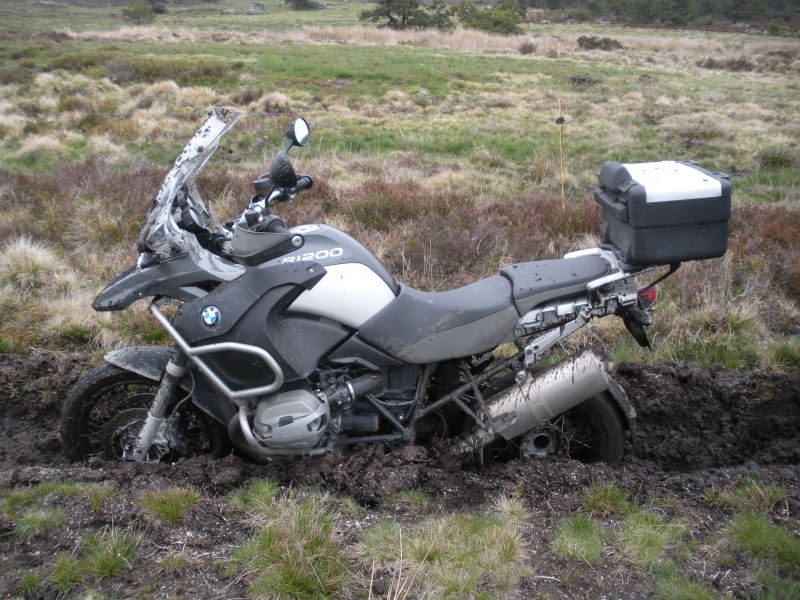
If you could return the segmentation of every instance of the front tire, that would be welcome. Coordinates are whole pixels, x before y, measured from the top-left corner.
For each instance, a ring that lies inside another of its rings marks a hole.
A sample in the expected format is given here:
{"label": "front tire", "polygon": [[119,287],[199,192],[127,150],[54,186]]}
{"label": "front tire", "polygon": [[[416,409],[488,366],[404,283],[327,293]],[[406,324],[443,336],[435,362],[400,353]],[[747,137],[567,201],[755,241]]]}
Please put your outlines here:
{"label": "front tire", "polygon": [[[121,454],[115,450],[119,428],[114,426],[116,417],[123,412],[127,414],[145,414],[151,405],[159,386],[157,382],[110,364],[102,364],[82,378],[70,392],[62,408],[61,427],[61,439],[66,458],[75,461],[81,461],[94,456],[119,460]],[[186,452],[182,456],[205,454],[224,456],[231,450],[226,430],[188,401],[179,406],[178,423],[180,434],[186,441]],[[163,460],[174,460],[179,457],[169,452]],[[179,399],[173,400],[173,406]]]}

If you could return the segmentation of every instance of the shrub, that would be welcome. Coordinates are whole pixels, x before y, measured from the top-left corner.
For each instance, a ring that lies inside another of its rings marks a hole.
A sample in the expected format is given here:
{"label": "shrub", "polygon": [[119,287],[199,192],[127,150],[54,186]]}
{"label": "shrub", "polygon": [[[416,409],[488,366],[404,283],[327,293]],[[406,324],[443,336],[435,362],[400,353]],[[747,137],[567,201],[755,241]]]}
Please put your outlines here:
{"label": "shrub", "polygon": [[570,77],[570,83],[577,86],[590,86],[595,85],[600,82],[595,78],[589,75],[576,75]]}
{"label": "shrub", "polygon": [[365,10],[360,13],[359,20],[377,23],[385,19],[388,21],[381,26],[399,30],[436,28],[445,32],[454,29],[451,9],[447,7],[443,0],[435,0],[427,7],[420,4],[418,0],[377,0],[375,7],[370,10]]}
{"label": "shrub", "polygon": [[155,19],[155,11],[152,4],[144,0],[129,0],[128,4],[120,11],[123,21],[137,26],[152,23]]}
{"label": "shrub", "polygon": [[697,66],[708,69],[723,70],[738,72],[749,72],[755,70],[755,64],[750,61],[747,57],[742,56],[738,58],[718,59],[711,57],[698,61]]}
{"label": "shrub", "polygon": [[284,0],[284,3],[293,10],[303,11],[316,10],[321,10],[325,8],[323,5],[315,0]]}
{"label": "shrub", "polygon": [[600,38],[596,36],[580,36],[577,41],[579,47],[585,50],[592,50],[596,49],[608,51],[623,49],[623,45],[617,40],[607,37]]}
{"label": "shrub", "polygon": [[526,9],[516,0],[502,0],[495,6],[488,8],[480,8],[466,0],[462,0],[456,11],[459,19],[465,28],[479,30],[502,35],[517,35],[523,33],[521,25]]}
{"label": "shrub", "polygon": [[519,50],[520,54],[525,55],[529,55],[535,53],[538,47],[537,45],[532,42],[525,42],[519,46]]}
{"label": "shrub", "polygon": [[81,72],[96,76],[106,76],[116,84],[133,83],[152,83],[158,81],[170,80],[184,86],[213,85],[227,79],[238,78],[237,72],[244,64],[239,62],[229,63],[221,59],[206,56],[180,57],[164,57],[144,56],[111,49],[99,49],[80,52],[65,52],[51,61],[49,68]]}

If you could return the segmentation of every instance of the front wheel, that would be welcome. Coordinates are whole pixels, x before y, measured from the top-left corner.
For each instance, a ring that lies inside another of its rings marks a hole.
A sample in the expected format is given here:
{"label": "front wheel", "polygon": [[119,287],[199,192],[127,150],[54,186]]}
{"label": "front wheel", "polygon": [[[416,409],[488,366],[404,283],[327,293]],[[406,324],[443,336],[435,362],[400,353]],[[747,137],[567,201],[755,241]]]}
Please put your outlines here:
{"label": "front wheel", "polygon": [[[96,455],[108,459],[125,460],[131,443],[135,441],[158,389],[159,383],[110,364],[103,364],[81,379],[68,396],[62,409],[61,426],[61,439],[65,454],[69,460],[80,461]],[[174,416],[173,439],[181,442],[169,448],[152,448],[148,460],[175,461],[178,457],[205,454],[224,456],[231,450],[226,430],[188,401],[178,406],[178,413]],[[176,406],[180,398],[176,398],[168,410],[168,415]]]}

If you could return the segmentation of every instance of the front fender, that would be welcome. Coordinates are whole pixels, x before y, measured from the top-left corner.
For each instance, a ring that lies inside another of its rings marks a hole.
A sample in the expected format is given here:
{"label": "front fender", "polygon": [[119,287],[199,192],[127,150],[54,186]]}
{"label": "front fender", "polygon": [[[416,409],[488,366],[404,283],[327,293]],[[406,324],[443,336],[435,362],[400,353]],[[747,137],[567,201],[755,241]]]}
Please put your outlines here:
{"label": "front fender", "polygon": [[[174,349],[169,347],[149,346],[136,346],[113,351],[103,356],[106,362],[156,382],[161,382],[167,364],[174,354]],[[194,388],[192,376],[188,374],[181,380],[180,387],[188,393],[191,389],[193,393],[193,403],[215,420],[226,427],[236,410],[232,404],[218,394],[202,373],[193,368]]]}

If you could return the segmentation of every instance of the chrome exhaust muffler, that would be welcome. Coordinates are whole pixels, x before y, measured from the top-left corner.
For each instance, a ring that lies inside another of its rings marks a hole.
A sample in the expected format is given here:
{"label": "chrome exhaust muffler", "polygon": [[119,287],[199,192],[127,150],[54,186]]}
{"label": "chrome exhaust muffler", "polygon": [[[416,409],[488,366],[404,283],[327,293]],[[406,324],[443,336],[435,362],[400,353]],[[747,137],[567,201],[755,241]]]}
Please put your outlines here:
{"label": "chrome exhaust muffler", "polygon": [[517,437],[578,405],[591,397],[610,389],[607,361],[589,349],[585,349],[535,375],[524,371],[512,387],[486,400],[486,404],[493,431],[479,428],[462,440],[458,448],[464,451],[477,449],[501,437],[507,440]]}

